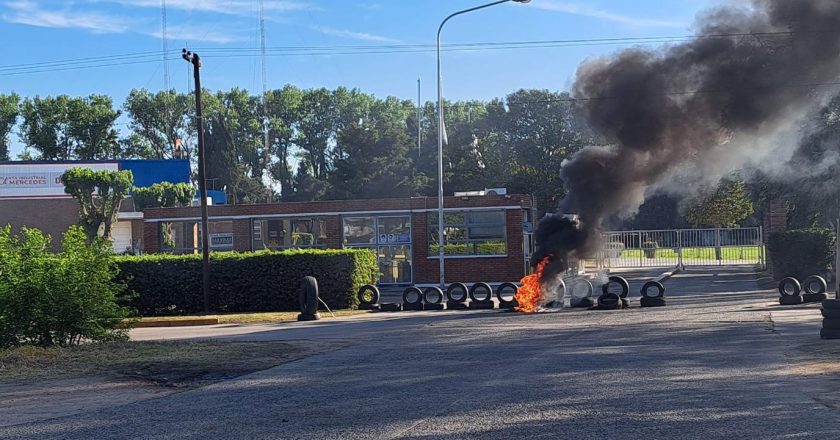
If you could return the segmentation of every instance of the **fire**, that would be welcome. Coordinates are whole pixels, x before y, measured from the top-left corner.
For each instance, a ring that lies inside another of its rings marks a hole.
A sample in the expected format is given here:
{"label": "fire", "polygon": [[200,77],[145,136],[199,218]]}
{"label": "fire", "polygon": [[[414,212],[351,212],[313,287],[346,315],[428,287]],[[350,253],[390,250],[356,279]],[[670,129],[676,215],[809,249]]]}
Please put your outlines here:
{"label": "fire", "polygon": [[541,297],[541,280],[543,269],[551,262],[550,257],[546,257],[538,264],[536,272],[526,276],[520,280],[520,286],[515,295],[518,306],[516,310],[525,313],[532,313],[537,310]]}

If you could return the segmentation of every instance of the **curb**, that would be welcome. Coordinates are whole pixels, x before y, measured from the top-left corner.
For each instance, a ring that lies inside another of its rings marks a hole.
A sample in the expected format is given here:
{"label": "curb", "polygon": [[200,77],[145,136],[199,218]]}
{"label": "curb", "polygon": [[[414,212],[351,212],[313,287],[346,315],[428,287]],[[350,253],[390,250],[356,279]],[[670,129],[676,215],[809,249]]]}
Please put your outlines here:
{"label": "curb", "polygon": [[123,324],[128,327],[133,328],[170,327],[199,326],[217,325],[219,323],[217,318],[198,318],[196,319],[172,320],[144,321],[140,321],[129,324]]}

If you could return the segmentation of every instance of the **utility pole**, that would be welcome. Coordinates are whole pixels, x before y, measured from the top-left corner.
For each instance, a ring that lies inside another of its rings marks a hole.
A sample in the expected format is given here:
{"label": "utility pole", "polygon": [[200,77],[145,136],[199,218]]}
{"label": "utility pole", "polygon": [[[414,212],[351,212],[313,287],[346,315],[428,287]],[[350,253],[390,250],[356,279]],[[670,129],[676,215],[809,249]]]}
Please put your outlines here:
{"label": "utility pole", "polygon": [[167,57],[168,51],[167,19],[166,4],[166,0],[161,0],[161,32],[163,59],[164,87],[165,92],[170,90],[170,77]]}
{"label": "utility pole", "polygon": [[209,234],[206,178],[204,132],[201,97],[202,93],[200,78],[200,73],[201,61],[199,55],[186,49],[182,49],[182,58],[192,64],[195,86],[196,119],[198,143],[198,166],[201,214],[202,260],[202,283],[204,307],[205,314],[210,314],[209,289]]}
{"label": "utility pole", "polygon": [[417,83],[417,122],[418,138],[417,142],[418,148],[418,159],[420,158],[421,152],[421,141],[422,131],[421,124],[422,120],[421,93],[421,78],[418,78]]}

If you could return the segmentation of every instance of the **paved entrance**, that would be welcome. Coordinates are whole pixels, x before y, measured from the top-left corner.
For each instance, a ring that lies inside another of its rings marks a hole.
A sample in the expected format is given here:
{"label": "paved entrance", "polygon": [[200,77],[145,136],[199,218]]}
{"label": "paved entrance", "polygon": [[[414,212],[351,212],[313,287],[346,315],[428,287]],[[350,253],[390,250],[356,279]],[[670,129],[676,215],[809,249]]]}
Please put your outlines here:
{"label": "paved entrance", "polygon": [[[133,334],[137,339],[215,337],[255,340],[274,339],[346,341],[344,348],[209,387],[133,404],[62,418],[0,429],[1,438],[198,438],[346,439],[350,438],[483,439],[541,438],[610,439],[666,438],[671,439],[793,438],[821,440],[840,437],[840,415],[802,392],[800,380],[790,374],[784,353],[790,348],[787,338],[773,331],[768,304],[776,296],[770,289],[763,289],[756,274],[744,268],[694,268],[668,280],[669,304],[662,309],[633,309],[614,312],[568,311],[527,316],[500,312],[425,312],[365,316],[307,324],[179,329],[137,329]],[[633,281],[633,293],[637,292],[640,279]]]}

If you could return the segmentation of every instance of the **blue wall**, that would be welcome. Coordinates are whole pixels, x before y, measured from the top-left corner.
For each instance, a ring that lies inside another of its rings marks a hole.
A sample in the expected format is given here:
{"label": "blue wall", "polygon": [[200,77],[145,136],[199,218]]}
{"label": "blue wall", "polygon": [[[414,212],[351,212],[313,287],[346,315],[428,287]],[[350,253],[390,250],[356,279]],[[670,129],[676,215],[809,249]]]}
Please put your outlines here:
{"label": "blue wall", "polygon": [[179,160],[119,160],[119,166],[121,170],[128,170],[132,171],[134,178],[134,186],[139,187],[147,187],[153,184],[162,182],[181,183],[190,183],[190,165],[188,160]]}

